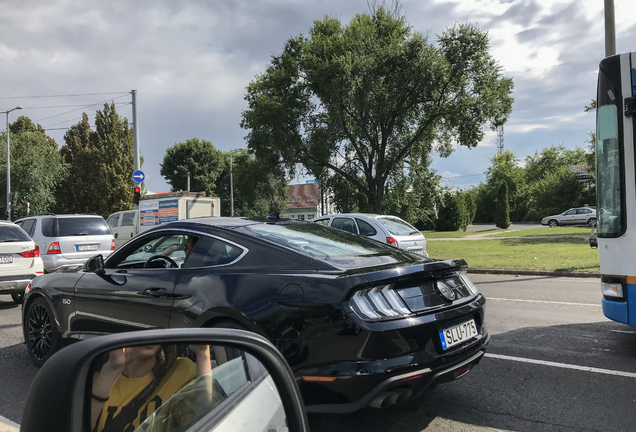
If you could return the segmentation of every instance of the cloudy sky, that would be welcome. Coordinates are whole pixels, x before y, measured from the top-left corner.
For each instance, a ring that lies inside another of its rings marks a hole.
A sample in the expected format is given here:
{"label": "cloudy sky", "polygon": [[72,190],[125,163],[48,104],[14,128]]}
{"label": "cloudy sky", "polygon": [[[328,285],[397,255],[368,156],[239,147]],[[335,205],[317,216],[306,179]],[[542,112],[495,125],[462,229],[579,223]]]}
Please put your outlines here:
{"label": "cloudy sky", "polygon": [[[138,90],[138,111],[141,152],[145,159],[146,187],[154,191],[169,189],[158,170],[166,148],[192,137],[206,139],[222,150],[244,147],[246,131],[239,127],[246,85],[268,65],[271,55],[280,52],[286,38],[307,32],[313,21],[329,14],[346,23],[356,14],[368,11],[367,0],[237,0],[191,1],[168,0],[100,2],[52,0],[0,1],[0,111],[23,105],[20,113],[43,125],[61,146],[65,129],[80,120],[82,111],[92,120],[105,101],[116,102],[118,112],[132,120],[129,90]],[[584,146],[588,132],[594,129],[594,116],[582,111],[595,95],[597,64],[604,54],[603,0],[401,0],[407,18],[413,28],[433,38],[452,22],[475,22],[489,32],[493,53],[515,83],[513,112],[505,129],[505,146],[521,159],[553,143],[571,148]],[[433,166],[450,187],[466,188],[485,180],[484,174],[496,152],[495,135],[490,132],[476,149],[459,148],[447,159],[436,157]],[[616,0],[617,52],[636,50],[635,1]],[[34,96],[82,95],[57,97]]]}

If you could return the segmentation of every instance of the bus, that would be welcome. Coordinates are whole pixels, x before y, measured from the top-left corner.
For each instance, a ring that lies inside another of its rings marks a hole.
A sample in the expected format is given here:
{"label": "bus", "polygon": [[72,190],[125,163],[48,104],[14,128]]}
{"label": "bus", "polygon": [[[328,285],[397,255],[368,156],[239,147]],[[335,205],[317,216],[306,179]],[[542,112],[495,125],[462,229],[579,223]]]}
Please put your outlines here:
{"label": "bus", "polygon": [[597,240],[601,272],[602,306],[604,315],[610,319],[632,326],[636,326],[636,154],[635,150],[636,112],[636,52],[607,57],[600,62],[599,68],[597,94],[596,156],[597,218]]}

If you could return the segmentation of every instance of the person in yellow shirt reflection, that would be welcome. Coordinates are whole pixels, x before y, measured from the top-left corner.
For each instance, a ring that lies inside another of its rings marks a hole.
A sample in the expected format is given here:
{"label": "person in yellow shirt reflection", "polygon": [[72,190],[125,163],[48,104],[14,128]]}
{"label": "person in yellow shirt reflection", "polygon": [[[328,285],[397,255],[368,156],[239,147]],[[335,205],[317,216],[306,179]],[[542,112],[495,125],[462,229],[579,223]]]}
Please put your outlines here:
{"label": "person in yellow shirt reflection", "polygon": [[91,430],[98,432],[126,432],[134,430],[171,397],[194,379],[210,373],[211,369],[210,349],[209,345],[195,345],[196,364],[186,357],[177,357],[177,350],[174,344],[128,347],[111,351],[106,362],[94,377],[91,398]]}

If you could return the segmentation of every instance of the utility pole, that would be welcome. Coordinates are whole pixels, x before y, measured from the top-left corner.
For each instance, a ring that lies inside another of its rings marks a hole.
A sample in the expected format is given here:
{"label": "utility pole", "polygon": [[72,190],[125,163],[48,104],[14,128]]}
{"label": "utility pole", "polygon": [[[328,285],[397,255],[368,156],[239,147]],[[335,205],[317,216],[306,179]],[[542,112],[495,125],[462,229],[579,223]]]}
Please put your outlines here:
{"label": "utility pole", "polygon": [[230,179],[231,209],[231,217],[235,216],[234,215],[234,209],[233,188],[233,155],[231,151],[230,153]]}
{"label": "utility pole", "polygon": [[605,56],[608,57],[616,54],[616,42],[615,21],[615,17],[614,0],[605,0],[604,3],[605,25]]}
{"label": "utility pole", "polygon": [[6,185],[6,210],[7,220],[11,221],[11,210],[12,202],[11,197],[10,174],[10,150],[9,127],[9,113],[15,110],[20,110],[22,109],[21,105],[14,108],[1,113],[6,114],[6,174],[7,178]]}
{"label": "utility pole", "polygon": [[[133,132],[133,153],[134,171],[140,170],[139,135],[137,116],[137,108],[136,99],[137,93],[136,89],[131,91],[132,99],[132,110]],[[133,209],[138,210],[139,209],[139,205],[135,204]],[[135,183],[135,187],[136,186],[142,187],[140,183]]]}

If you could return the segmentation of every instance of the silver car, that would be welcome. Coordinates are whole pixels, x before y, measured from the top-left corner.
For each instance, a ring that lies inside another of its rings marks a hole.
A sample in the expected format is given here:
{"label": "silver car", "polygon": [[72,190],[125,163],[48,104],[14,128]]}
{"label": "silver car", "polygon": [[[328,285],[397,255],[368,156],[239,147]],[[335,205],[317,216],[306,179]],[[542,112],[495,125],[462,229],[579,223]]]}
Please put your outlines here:
{"label": "silver car", "polygon": [[597,216],[596,209],[589,207],[582,207],[578,208],[572,208],[560,214],[544,217],[541,222],[542,225],[547,225],[551,227],[562,225],[588,225],[592,227],[596,226],[597,220]]}
{"label": "silver car", "polygon": [[427,243],[423,234],[418,230],[400,218],[395,216],[357,213],[341,214],[327,215],[312,219],[311,221],[357,234],[365,235],[378,241],[428,257],[427,250]]}
{"label": "silver car", "polygon": [[26,231],[39,247],[45,272],[54,272],[62,268],[83,263],[89,258],[100,253],[105,258],[111,254],[115,247],[113,236],[104,219],[98,215],[77,214],[71,215],[58,215],[51,214],[24,218],[15,222]]}

